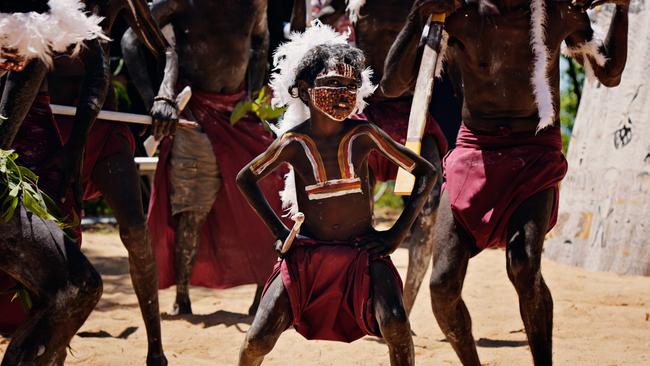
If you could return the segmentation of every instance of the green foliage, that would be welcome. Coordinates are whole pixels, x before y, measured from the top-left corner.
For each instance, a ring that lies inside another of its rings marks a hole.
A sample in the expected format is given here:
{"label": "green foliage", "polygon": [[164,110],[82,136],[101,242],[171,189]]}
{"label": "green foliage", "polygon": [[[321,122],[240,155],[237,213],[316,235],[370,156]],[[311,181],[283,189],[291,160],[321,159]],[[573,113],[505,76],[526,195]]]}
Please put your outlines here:
{"label": "green foliage", "polygon": [[126,87],[124,84],[116,79],[112,79],[112,84],[116,98],[117,105],[119,110],[131,110],[132,103]]}
{"label": "green foliage", "polygon": [[[585,77],[584,71],[580,65],[574,59],[563,57],[563,63],[567,66],[564,71],[561,79],[560,102],[560,117],[563,146],[563,152],[566,154],[572,131],[580,102],[579,97],[582,92],[582,86],[584,85]],[[575,73],[574,78],[570,75],[572,67]]]}
{"label": "green foliage", "polygon": [[33,303],[30,295],[26,288],[20,284],[18,284],[15,289],[15,293],[11,301],[13,302],[16,298],[20,299],[23,308],[27,311],[31,310]]}
{"label": "green foliage", "polygon": [[87,201],[89,200],[84,200],[83,204],[83,208],[84,216],[110,216],[114,214],[112,210],[105,201],[103,197],[96,200]]}
{"label": "green foliage", "polygon": [[230,123],[233,125],[243,118],[246,114],[250,112],[256,115],[264,124],[266,129],[270,130],[269,125],[269,121],[276,120],[286,111],[286,108],[274,108],[271,103],[272,96],[267,86],[260,90],[255,100],[245,100],[238,103],[233,110],[230,117]]}
{"label": "green foliage", "polygon": [[9,220],[13,217],[15,210],[21,200],[25,208],[44,220],[51,220],[60,223],[47,209],[54,206],[52,200],[40,191],[37,186],[38,177],[31,171],[24,167],[17,165],[16,160],[19,155],[12,150],[0,150],[0,213],[5,221]]}
{"label": "green foliage", "polygon": [[375,207],[386,207],[398,209],[403,209],[403,202],[402,197],[394,194],[394,182],[385,182],[387,183],[379,183],[375,185],[374,194],[376,195],[380,190],[383,184],[387,186],[383,193],[375,203]]}
{"label": "green foliage", "polygon": [[132,102],[127,90],[126,83],[126,78],[124,74],[124,67],[125,63],[123,58],[111,58],[111,64],[117,63],[112,74],[112,86],[115,94],[117,106],[117,110],[122,111],[127,111],[131,110]]}

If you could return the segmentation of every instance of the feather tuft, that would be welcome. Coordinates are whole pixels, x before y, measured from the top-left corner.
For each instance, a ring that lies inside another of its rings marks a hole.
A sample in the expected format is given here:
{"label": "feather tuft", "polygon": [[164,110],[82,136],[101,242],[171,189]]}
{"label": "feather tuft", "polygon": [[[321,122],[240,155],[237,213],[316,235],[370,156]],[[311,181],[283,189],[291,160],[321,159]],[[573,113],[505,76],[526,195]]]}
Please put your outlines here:
{"label": "feather tuft", "polygon": [[555,121],[555,111],[553,103],[553,97],[549,83],[548,72],[548,66],[549,54],[546,45],[546,32],[547,14],[545,0],[533,0],[531,3],[531,37],[530,41],[534,57],[534,68],[531,81],[540,119],[537,128],[538,132],[552,125]]}
{"label": "feather tuft", "polygon": [[359,16],[361,8],[365,5],[366,1],[367,0],[346,0],[347,5],[346,9],[348,12],[350,21],[354,24],[358,21]]}
{"label": "feather tuft", "polygon": [[39,58],[48,65],[52,66],[52,53],[66,52],[72,45],[74,53],[78,52],[83,41],[98,38],[108,40],[99,24],[104,18],[94,15],[86,15],[84,4],[78,0],[49,0],[48,5],[50,9],[47,13],[30,12],[26,13],[0,13],[0,47],[28,60]]}

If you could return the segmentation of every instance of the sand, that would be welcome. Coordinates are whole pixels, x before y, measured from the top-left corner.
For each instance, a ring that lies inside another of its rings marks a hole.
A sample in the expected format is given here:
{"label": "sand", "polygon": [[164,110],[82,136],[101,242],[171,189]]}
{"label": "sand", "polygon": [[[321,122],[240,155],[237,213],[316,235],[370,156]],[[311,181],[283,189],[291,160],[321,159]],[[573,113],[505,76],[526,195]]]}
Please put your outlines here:
{"label": "sand", "polygon": [[[544,260],[543,272],[555,300],[554,358],[556,365],[650,365],[650,278],[617,275],[609,273],[594,273]],[[84,251],[102,274],[104,282],[104,294],[96,309],[72,341],[67,365],[113,365],[144,364],[146,353],[146,335],[128,273],[126,254],[116,233],[84,233]],[[219,291],[192,287],[191,293],[195,315],[179,318],[164,316],[162,326],[165,351],[171,365],[236,365],[240,345],[252,319],[245,315],[254,294],[254,285]],[[487,365],[528,365],[532,363],[518,309],[516,294],[506,276],[504,251],[488,250],[471,260],[463,294],[473,318],[474,334],[482,362]],[[307,341],[294,331],[285,332],[263,365],[388,365],[387,347],[376,338],[367,337],[351,344],[320,341]],[[417,365],[460,365],[458,360],[436,324],[429,305],[429,292],[425,284],[421,291],[411,316]],[[407,249],[399,249],[392,257],[401,273],[406,274]],[[171,288],[160,292],[161,308],[163,313],[171,307],[175,290]],[[8,341],[0,337],[0,352],[4,352]]]}

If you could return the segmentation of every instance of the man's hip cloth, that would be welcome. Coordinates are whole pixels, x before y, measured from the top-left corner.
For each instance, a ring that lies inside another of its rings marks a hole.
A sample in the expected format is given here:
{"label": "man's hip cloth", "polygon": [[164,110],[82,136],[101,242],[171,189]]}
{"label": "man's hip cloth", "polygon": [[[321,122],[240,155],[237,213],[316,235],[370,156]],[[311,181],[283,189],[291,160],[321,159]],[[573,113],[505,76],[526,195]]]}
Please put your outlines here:
{"label": "man's hip cloth", "polygon": [[549,222],[548,231],[552,229],[557,220],[559,196],[559,184],[566,174],[568,165],[562,151],[561,133],[558,127],[548,128],[538,133],[515,134],[505,131],[499,135],[483,135],[472,131],[463,124],[460,129],[455,148],[446,155],[443,162],[445,181],[443,188],[447,191],[452,211],[456,222],[470,235],[474,242],[474,255],[488,247],[505,247],[508,223],[512,214],[522,203],[537,193],[550,189],[554,190],[554,204]]}
{"label": "man's hip cloth", "polygon": [[[275,262],[275,254],[270,242],[274,241],[271,233],[248,204],[236,185],[235,176],[251,160],[266,150],[274,139],[255,116],[246,115],[233,126],[228,119],[236,103],[244,98],[244,92],[232,94],[220,94],[194,91],[187,109],[200,126],[200,130],[178,129],[175,136],[166,138],[162,141],[155,179],[150,202],[148,223],[159,273],[159,288],[167,288],[175,284],[175,254],[178,213],[191,212],[209,214],[200,232],[200,242],[190,283],[194,285],[220,289],[253,283],[264,283]],[[261,187],[272,207],[281,214],[281,204],[277,192],[282,189],[283,182],[281,174],[273,174],[261,181]]]}
{"label": "man's hip cloth", "polygon": [[377,261],[383,262],[391,269],[398,284],[402,289],[402,282],[397,270],[389,257],[370,258],[367,250],[356,248],[353,241],[347,242],[330,242],[295,239],[291,250],[283,260],[277,263],[267,283],[265,291],[274,279],[280,275],[290,301],[293,318],[292,323],[297,332],[310,340],[314,339],[351,342],[367,335],[382,337],[374,313],[370,269],[370,263]]}

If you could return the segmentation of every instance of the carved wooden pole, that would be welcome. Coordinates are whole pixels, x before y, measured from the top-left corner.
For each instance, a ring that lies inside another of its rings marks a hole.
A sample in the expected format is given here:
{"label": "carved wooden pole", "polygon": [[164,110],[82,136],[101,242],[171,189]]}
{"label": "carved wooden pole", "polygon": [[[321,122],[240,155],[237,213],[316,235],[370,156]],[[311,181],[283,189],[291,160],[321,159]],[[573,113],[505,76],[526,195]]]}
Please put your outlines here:
{"label": "carved wooden pole", "polygon": [[[568,151],[569,171],[561,186],[558,224],[550,234],[545,247],[545,255],[553,260],[598,271],[610,271],[625,274],[650,275],[650,72],[650,53],[647,48],[650,43],[650,0],[633,0],[631,4],[629,30],[630,34],[627,64],[620,87],[609,89],[595,83],[586,83]],[[595,29],[609,24],[602,19],[611,19],[611,12],[601,9],[595,18]]]}

